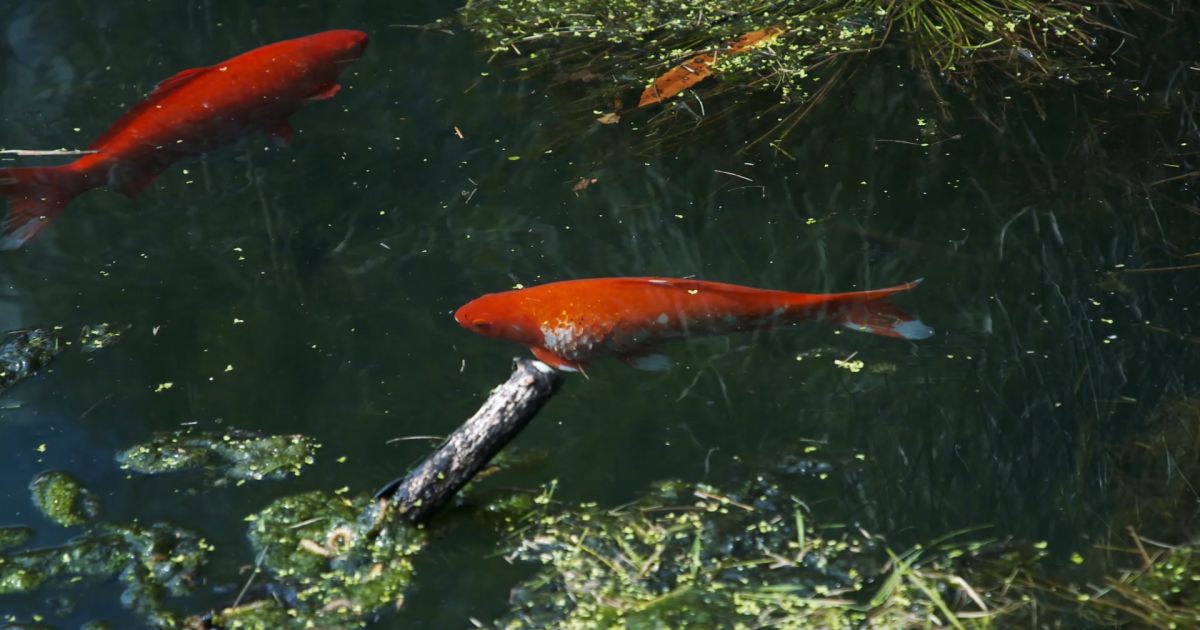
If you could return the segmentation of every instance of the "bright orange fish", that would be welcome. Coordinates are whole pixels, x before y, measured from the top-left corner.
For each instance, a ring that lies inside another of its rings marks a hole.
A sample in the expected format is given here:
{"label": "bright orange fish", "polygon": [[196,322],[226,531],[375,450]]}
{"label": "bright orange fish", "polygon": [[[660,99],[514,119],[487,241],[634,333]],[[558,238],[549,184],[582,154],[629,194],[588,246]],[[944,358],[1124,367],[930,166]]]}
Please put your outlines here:
{"label": "bright orange fish", "polygon": [[666,369],[671,366],[666,357],[655,353],[661,343],[679,338],[785,327],[812,318],[822,319],[848,328],[896,338],[915,340],[931,337],[933,330],[912,316],[880,299],[915,288],[922,280],[877,290],[830,294],[810,294],[758,289],[730,284],[683,279],[651,277],[629,277],[563,281],[482,296],[459,308],[454,317],[461,326],[483,335],[511,340],[528,346],[536,358],[561,370],[580,371],[590,360],[612,355],[643,369]]}
{"label": "bright orange fish", "polygon": [[63,166],[0,169],[0,195],[8,200],[9,211],[0,227],[0,250],[16,249],[35,235],[76,196],[91,189],[107,185],[130,197],[138,196],[161,173],[181,158],[198,155],[261,129],[287,145],[294,134],[288,120],[305,102],[330,99],[339,91],[338,74],[363,54],[369,36],[355,30],[334,30],[266,45],[211,66],[184,70],[158,84],[153,92],[119,119],[88,147],[95,152]]}

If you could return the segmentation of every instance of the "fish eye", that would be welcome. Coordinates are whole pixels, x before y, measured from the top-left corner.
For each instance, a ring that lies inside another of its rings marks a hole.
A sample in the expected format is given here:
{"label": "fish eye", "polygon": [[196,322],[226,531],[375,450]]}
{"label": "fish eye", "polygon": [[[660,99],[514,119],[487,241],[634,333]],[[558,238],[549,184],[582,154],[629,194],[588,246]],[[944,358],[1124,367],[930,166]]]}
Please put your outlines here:
{"label": "fish eye", "polygon": [[486,330],[490,328],[490,323],[486,320],[481,319],[477,319],[472,322],[472,326],[478,329],[482,330]]}

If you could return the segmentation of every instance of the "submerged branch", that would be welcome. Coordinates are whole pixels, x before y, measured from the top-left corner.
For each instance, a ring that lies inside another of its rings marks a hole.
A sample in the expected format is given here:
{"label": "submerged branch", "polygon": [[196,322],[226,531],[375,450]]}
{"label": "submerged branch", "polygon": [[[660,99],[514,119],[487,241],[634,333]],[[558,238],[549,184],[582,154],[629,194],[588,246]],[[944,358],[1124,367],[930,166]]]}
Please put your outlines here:
{"label": "submerged branch", "polygon": [[521,431],[561,386],[563,379],[560,373],[537,361],[526,359],[515,359],[513,372],[507,381],[492,391],[489,397],[476,413],[446,439],[442,446],[403,478],[390,484],[378,493],[378,497],[387,498],[404,520],[415,523],[427,521],[483,468],[491,459]]}

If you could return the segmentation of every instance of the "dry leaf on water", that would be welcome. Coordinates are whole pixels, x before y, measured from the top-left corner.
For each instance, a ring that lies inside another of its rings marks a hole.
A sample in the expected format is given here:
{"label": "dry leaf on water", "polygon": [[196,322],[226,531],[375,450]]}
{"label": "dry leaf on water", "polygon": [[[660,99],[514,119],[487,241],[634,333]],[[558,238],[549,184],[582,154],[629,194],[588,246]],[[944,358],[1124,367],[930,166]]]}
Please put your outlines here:
{"label": "dry leaf on water", "polygon": [[[659,77],[643,91],[637,107],[643,107],[664,101],[702,81],[712,74],[712,65],[716,59],[716,53],[712,51],[698,54],[671,69]],[[769,43],[786,31],[780,26],[772,26],[767,28],[746,33],[728,44],[727,54],[737,54],[745,52],[756,46]]]}
{"label": "dry leaf on water", "polygon": [[598,183],[598,179],[594,178],[587,178],[585,177],[580,179],[577,183],[573,185],[572,189],[577,195],[592,185]]}
{"label": "dry leaf on water", "polygon": [[703,53],[697,55],[675,67],[660,76],[648,87],[644,90],[639,100],[638,107],[642,107],[663,101],[700,82],[711,74],[711,65],[715,60],[714,54]]}
{"label": "dry leaf on water", "polygon": [[780,36],[784,31],[783,27],[775,26],[767,27],[767,28],[746,33],[729,43],[728,52],[733,54],[744,52],[753,47],[768,44],[772,41]]}

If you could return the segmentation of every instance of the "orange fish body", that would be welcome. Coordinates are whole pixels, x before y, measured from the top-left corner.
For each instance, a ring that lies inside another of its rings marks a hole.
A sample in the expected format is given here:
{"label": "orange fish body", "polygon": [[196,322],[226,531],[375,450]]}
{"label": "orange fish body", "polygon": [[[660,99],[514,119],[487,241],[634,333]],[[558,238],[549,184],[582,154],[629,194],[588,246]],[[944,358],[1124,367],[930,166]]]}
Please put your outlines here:
{"label": "orange fish body", "polygon": [[460,325],[479,334],[515,341],[529,347],[537,358],[557,368],[576,371],[597,358],[614,356],[646,369],[663,369],[669,365],[664,358],[654,354],[660,343],[686,337],[716,335],[789,326],[806,319],[821,318],[852,329],[903,339],[925,339],[934,333],[927,325],[881,299],[916,287],[920,280],[885,289],[833,294],[809,294],[759,289],[724,283],[657,277],[603,278],[557,282],[511,291],[484,295],[458,309],[454,317]]}
{"label": "orange fish body", "polygon": [[266,45],[212,66],[185,70],[161,82],[147,98],[128,111],[88,147],[92,152],[65,166],[0,169],[0,195],[9,201],[9,211],[0,228],[0,249],[15,249],[34,236],[75,196],[93,188],[109,186],[130,197],[138,195],[165,169],[182,158],[198,155],[262,129],[287,144],[293,135],[288,118],[307,101],[330,99],[341,88],[336,79],[342,70],[362,55],[368,39],[364,32],[348,30],[334,30]]}

